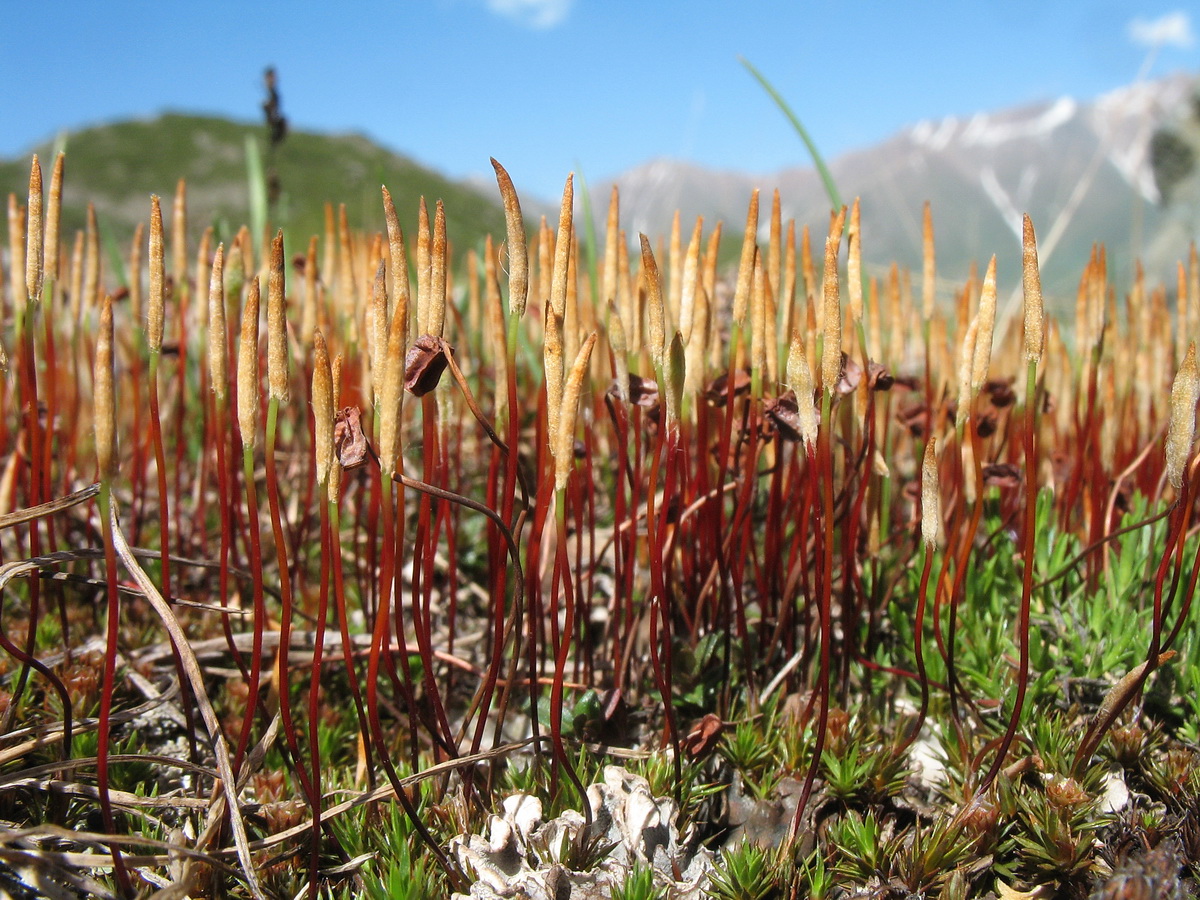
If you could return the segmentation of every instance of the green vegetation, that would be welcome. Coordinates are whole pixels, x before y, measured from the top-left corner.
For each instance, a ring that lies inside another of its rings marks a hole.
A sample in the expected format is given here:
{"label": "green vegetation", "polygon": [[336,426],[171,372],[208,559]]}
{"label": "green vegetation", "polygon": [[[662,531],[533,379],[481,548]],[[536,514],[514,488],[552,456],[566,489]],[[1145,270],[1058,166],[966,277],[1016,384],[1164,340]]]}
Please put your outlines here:
{"label": "green vegetation", "polygon": [[[193,240],[211,224],[221,240],[228,240],[250,216],[247,185],[247,138],[265,150],[266,136],[264,127],[217,117],[166,113],[154,118],[94,126],[61,136],[69,155],[62,224],[65,236],[85,227],[86,204],[95,204],[101,229],[124,249],[138,222],[145,222],[149,195],[171,197],[180,178],[187,180]],[[494,197],[450,180],[359,135],[329,135],[292,130],[276,152],[275,161],[282,190],[279,220],[296,252],[302,252],[308,236],[325,234],[325,204],[345,204],[351,224],[379,221],[379,186],[386,183],[398,203],[412,204],[421,196],[446,202],[448,231],[461,249],[480,245],[485,234],[503,234],[504,214]],[[24,196],[28,179],[27,159],[0,162],[0,191]],[[53,158],[52,144],[35,148],[43,160]]]}

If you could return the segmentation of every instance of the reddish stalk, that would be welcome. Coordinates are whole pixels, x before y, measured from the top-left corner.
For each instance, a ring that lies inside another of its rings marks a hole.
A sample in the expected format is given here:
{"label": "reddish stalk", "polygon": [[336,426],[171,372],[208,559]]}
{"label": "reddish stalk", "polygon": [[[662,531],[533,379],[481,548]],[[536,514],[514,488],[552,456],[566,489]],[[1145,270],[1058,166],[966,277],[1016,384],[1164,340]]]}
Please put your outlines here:
{"label": "reddish stalk", "polygon": [[783,443],[776,434],[775,453],[776,464],[772,467],[768,492],[766,518],[763,530],[763,557],[771,565],[760,565],[758,569],[758,593],[762,600],[762,611],[758,631],[758,643],[770,655],[768,630],[773,621],[777,629],[781,617],[780,600],[782,574],[785,570],[774,563],[782,557],[780,544],[783,532],[782,513],[783,502],[782,491],[784,469],[782,458],[784,454]]}
{"label": "reddish stalk", "polygon": [[[516,356],[517,332],[526,297],[512,298],[513,287],[510,281],[510,308],[509,323],[506,341],[507,365],[507,422],[506,445],[509,450],[506,454],[504,480],[504,493],[501,508],[501,518],[507,525],[514,540],[513,553],[518,579],[513,588],[514,617],[517,624],[508,680],[501,697],[493,746],[498,746],[502,732],[504,720],[520,654],[520,618],[523,614],[525,597],[524,578],[519,555],[515,548],[530,501],[526,487],[522,479],[522,509],[518,518],[514,518],[516,491],[520,479],[516,449],[518,445],[520,423],[519,418],[516,385]],[[535,754],[540,753],[536,723],[533,728]],[[519,285],[518,293],[525,287]]]}
{"label": "reddish stalk", "polygon": [[[368,497],[365,507],[366,521],[365,525],[364,560],[366,573],[379,571],[380,579],[365,578],[361,586],[364,614],[367,620],[371,619],[378,604],[379,583],[390,576],[391,567],[383,557],[389,552],[386,546],[376,547],[376,543],[381,540],[381,512],[383,505],[382,471],[372,470],[368,476]],[[376,414],[374,423],[378,437],[379,418]],[[387,539],[382,539],[382,545],[388,545]]]}
{"label": "reddish stalk", "polygon": [[834,511],[833,484],[833,464],[831,446],[831,421],[832,385],[822,390],[821,422],[817,437],[816,462],[821,484],[821,560],[818,585],[818,605],[820,636],[820,649],[818,681],[809,704],[820,702],[812,760],[806,774],[798,804],[789,829],[788,843],[794,842],[799,832],[800,825],[821,761],[827,733],[829,710],[832,625],[831,618],[831,601],[833,577]]}
{"label": "reddish stalk", "polygon": [[[258,708],[258,691],[262,665],[266,608],[263,596],[263,553],[258,524],[258,489],[254,480],[254,448],[257,438],[259,398],[258,351],[258,281],[252,283],[241,315],[241,341],[238,354],[238,363],[236,408],[238,412],[238,434],[241,444],[242,469],[245,474],[245,496],[248,521],[247,542],[250,553],[251,590],[253,598],[253,645],[251,651],[250,677],[247,681],[246,708],[233,758],[233,771],[239,772],[250,738]],[[287,655],[289,643],[288,634],[280,634],[280,655]],[[287,686],[285,682],[280,688],[280,707],[287,708]],[[298,770],[301,782],[307,788],[303,771]],[[225,441],[218,435],[217,444],[222,447]],[[227,574],[228,566],[222,564],[222,575]],[[219,276],[214,265],[214,283]],[[210,340],[217,340],[217,336],[210,334]],[[222,544],[227,541],[226,535],[222,535]],[[286,572],[281,572],[281,577],[286,578]],[[228,353],[228,346],[221,351]]]}
{"label": "reddish stalk", "polygon": [[[595,548],[594,531],[595,519],[593,469],[590,448],[592,444],[590,430],[585,428],[582,486],[575,484],[579,495],[575,501],[575,595],[582,600],[582,609],[578,619],[576,639],[582,651],[576,658],[574,680],[590,682],[594,667],[594,642],[587,640],[587,626],[591,620],[593,592],[592,575],[595,569]],[[589,548],[589,565],[584,565],[583,555],[585,534]]]}
{"label": "reddish stalk", "polygon": [[[294,603],[291,571],[288,559],[280,506],[276,460],[276,439],[279,398],[273,395],[268,402],[266,437],[264,452],[266,467],[266,490],[273,537],[275,545],[281,602],[280,615],[280,640],[276,675],[278,682],[281,721],[289,750],[296,761],[298,775],[315,817],[320,803],[319,780],[310,782],[304,774],[290,701],[290,683],[289,652]],[[251,487],[247,484],[248,509],[251,513],[250,533],[252,546],[258,540],[257,505],[250,505]],[[255,641],[257,645],[262,635],[256,611]],[[248,483],[253,477],[252,460],[245,470]],[[252,571],[257,574],[261,568],[261,557],[258,564],[251,563]],[[318,627],[323,629],[323,620],[319,620]],[[316,744],[308,748],[315,753]]]}
{"label": "reddish stalk", "polygon": [[[188,357],[187,340],[188,334],[189,290],[186,281],[186,272],[176,274],[174,293],[178,310],[176,334],[176,404],[174,422],[174,501],[172,505],[175,511],[174,532],[177,542],[177,553],[181,556],[189,556],[189,549],[186,544],[182,518],[183,512],[182,498],[184,490],[183,479],[184,471],[194,469],[185,465],[186,440],[185,429],[188,405],[187,376]],[[207,411],[207,405],[202,399],[199,405],[203,416]],[[235,654],[234,658],[242,669],[241,657]],[[204,432],[204,422],[197,425],[202,435]],[[202,448],[200,455],[202,460],[205,452]]]}
{"label": "reddish stalk", "polygon": [[1082,421],[1079,417],[1079,410],[1075,410],[1075,438],[1074,443],[1077,454],[1066,486],[1064,500],[1061,507],[1060,528],[1069,528],[1069,517],[1075,508],[1083,490],[1085,474],[1090,474],[1096,466],[1084,462],[1095,458],[1099,424],[1095,411],[1097,396],[1097,382],[1101,359],[1102,345],[1098,340],[1091,352],[1091,363],[1089,367],[1085,401],[1086,405]]}
{"label": "reddish stalk", "polygon": [[[94,372],[94,429],[97,465],[100,482],[98,498],[104,548],[107,596],[105,642],[98,720],[97,759],[97,787],[105,833],[116,835],[116,823],[111,800],[109,763],[112,707],[115,689],[115,672],[119,646],[120,597],[118,587],[116,551],[112,523],[111,482],[117,471],[116,409],[113,364],[113,319],[111,297],[105,297],[102,308]],[[118,845],[114,843],[109,846],[118,888],[123,897],[134,897],[132,884]]]}
{"label": "reddish stalk", "polygon": [[[503,524],[512,521],[518,477],[516,454],[511,451],[518,437],[517,406],[515,375],[515,340],[506,339],[508,408],[507,417],[508,443],[502,441],[483,417],[451,355],[447,353],[453,372],[471,409],[487,432],[492,443],[492,462],[489,467],[488,504],[495,502],[495,479],[498,455],[503,457],[505,470],[503,499],[501,503],[500,522],[490,522],[488,536],[501,535],[507,544],[504,551],[515,567],[515,581],[513,597],[513,622],[519,617],[524,591],[523,575],[519,552],[511,529]],[[478,692],[478,719],[470,750],[471,755],[477,753],[482,742],[483,732],[498,682],[507,634],[506,595],[508,571],[497,548],[490,548],[493,578],[492,593],[492,650],[486,674]],[[508,690],[506,685],[495,730],[494,746],[500,739]],[[514,333],[517,320],[513,318],[511,323]],[[519,654],[519,648],[515,647],[514,654]]]}
{"label": "reddish stalk", "polygon": [[[308,717],[308,738],[311,768],[309,778],[300,780],[310,788],[310,806],[312,810],[311,843],[309,863],[309,896],[317,899],[321,841],[322,810],[321,781],[321,758],[319,740],[321,689],[320,684],[328,609],[329,583],[323,576],[319,589],[312,666],[310,675]],[[322,575],[325,569],[329,540],[328,515],[322,507]],[[357,685],[351,660],[347,659],[347,676],[357,705]],[[349,644],[343,642],[343,654],[351,653]],[[286,655],[288,649],[281,642],[281,655]],[[289,705],[281,695],[281,708]],[[301,765],[300,758],[296,757],[297,770]]]}
{"label": "reddish stalk", "polygon": [[[435,678],[435,666],[432,643],[432,575],[437,542],[437,535],[430,496],[424,493],[420,502],[412,568],[413,586],[413,627],[423,668],[423,678],[427,701],[431,707],[444,748],[454,757],[458,753],[452,750],[453,735]],[[434,484],[441,480],[441,438],[437,424],[435,396],[427,394],[422,398],[423,406],[424,449],[427,481]],[[402,630],[401,606],[398,602],[396,608],[398,630]]]}
{"label": "reddish stalk", "polygon": [[[47,431],[43,434],[42,497],[49,498],[53,496],[53,469],[55,457],[54,425],[58,412],[58,378],[56,344],[53,325],[53,316],[48,315],[44,317],[45,400]],[[71,637],[65,597],[57,582],[52,582],[49,591],[51,598],[57,600],[57,605],[64,649],[68,660],[72,659]],[[46,517],[45,524],[48,552],[53,553],[58,550],[54,517]],[[53,304],[56,296],[56,273],[48,270],[44,297],[47,303]]]}
{"label": "reddish stalk", "polygon": [[[323,544],[321,590],[327,592],[331,582],[348,683],[358,719],[369,786],[373,788],[375,784],[375,776],[372,764],[371,731],[354,660],[353,642],[349,630],[349,617],[347,611],[339,529],[340,519],[336,500],[330,499],[321,503],[322,528],[326,535]],[[318,606],[327,602],[327,596],[318,598]],[[315,742],[310,736],[310,741],[315,748]],[[313,764],[318,764],[314,753]]]}
{"label": "reddish stalk", "polygon": [[[1190,572],[1187,585],[1176,621],[1170,632],[1162,642],[1161,647],[1162,651],[1169,651],[1190,612],[1197,586],[1197,582],[1200,577],[1200,547],[1198,547],[1197,556],[1193,561]],[[1183,536],[1179,541],[1179,550],[1182,551],[1185,541]],[[1169,610],[1169,602],[1163,611],[1164,619]],[[1180,534],[1186,537],[1186,527]]]}
{"label": "reddish stalk", "polygon": [[580,832],[581,838],[588,833],[592,824],[592,809],[587,793],[566,752],[562,732],[563,697],[566,668],[574,635],[575,617],[575,598],[567,552],[566,506],[568,493],[565,489],[555,491],[555,504],[557,528],[557,542],[551,596],[550,615],[552,623],[557,620],[557,600],[561,589],[563,600],[564,623],[556,645],[554,678],[550,698],[550,735],[559,769],[564,772],[580,796],[585,826]]}
{"label": "reddish stalk", "polygon": [[[233,768],[235,773],[239,772],[244,755],[249,743],[258,706],[258,693],[260,685],[263,636],[266,615],[263,588],[261,538],[257,527],[250,527],[248,536],[249,568],[252,576],[253,642],[247,682],[248,693],[239,738],[233,758]],[[253,440],[251,436],[243,454],[245,473],[245,500],[252,519],[257,525],[257,491],[254,476]],[[281,709],[286,706],[286,685],[280,685]],[[286,654],[285,635],[280,636],[280,654]],[[222,566],[222,574],[226,573],[226,567]],[[305,778],[301,775],[302,784]]]}
{"label": "reddish stalk", "polygon": [[[651,660],[660,697],[663,703],[666,728],[664,739],[670,742],[675,770],[676,802],[682,803],[682,767],[678,731],[672,699],[672,656],[671,615],[667,585],[663,570],[664,538],[671,499],[675,494],[674,483],[677,467],[683,464],[677,458],[677,433],[675,424],[667,422],[665,440],[667,456],[672,461],[667,467],[664,480],[662,519],[661,523],[654,502],[659,468],[664,445],[662,434],[656,443],[653,457],[647,502],[648,545],[650,550],[651,593],[650,598],[650,638]],[[662,629],[661,645],[659,634],[660,621]]]}
{"label": "reddish stalk", "polygon": [[[866,592],[862,582],[857,559],[858,539],[871,473],[871,467],[875,449],[874,390],[868,385],[864,416],[865,430],[862,447],[853,473],[848,473],[848,478],[857,475],[858,483],[846,522],[843,538],[843,605],[845,646],[841,658],[841,693],[844,698],[849,687],[851,661],[863,655],[858,639],[861,617],[861,608]],[[863,378],[869,378],[868,359],[863,351]]]}
{"label": "reddish stalk", "polygon": [[[743,590],[745,561],[748,554],[747,546],[752,536],[751,532],[754,490],[756,485],[756,468],[759,455],[758,427],[752,416],[751,402],[748,398],[744,408],[742,432],[747,439],[743,447],[741,435],[734,453],[742,459],[741,485],[736,494],[728,540],[741,538],[742,550],[726,562],[732,587],[732,610],[737,635],[742,644],[742,652],[748,660],[751,654],[749,628],[746,616],[745,599]],[[754,686],[755,680],[753,672],[747,667],[747,693],[751,698],[756,695]]]}
{"label": "reddish stalk", "polygon": [[611,390],[605,393],[605,401],[616,437],[617,466],[614,481],[613,549],[614,555],[614,591],[612,603],[611,648],[615,695],[620,695],[628,674],[627,670],[625,649],[630,643],[633,628],[632,585],[634,548],[636,544],[636,519],[630,519],[627,511],[630,505],[626,492],[626,486],[633,490],[632,472],[629,467],[628,440],[628,418],[625,405]]}
{"label": "reddish stalk", "polygon": [[147,429],[143,421],[144,403],[141,393],[141,384],[146,373],[136,371],[130,380],[132,394],[131,403],[133,419],[131,428],[132,434],[138,437],[132,441],[132,457],[130,467],[130,488],[133,501],[129,509],[129,526],[134,544],[140,546],[142,542],[142,533],[147,495],[146,482],[146,444],[140,437],[147,434]]}
{"label": "reddish stalk", "polygon": [[1017,730],[1028,686],[1030,663],[1030,612],[1034,577],[1037,504],[1037,445],[1036,441],[1037,359],[1028,359],[1025,406],[1026,422],[1022,437],[1025,463],[1025,501],[1022,540],[1022,593],[1018,615],[1017,630],[1019,645],[1019,667],[1017,675],[1017,689],[1012,712],[992,764],[979,785],[978,794],[985,792],[1001,771]]}
{"label": "reddish stalk", "polygon": [[159,357],[156,353],[151,358],[149,376],[150,429],[157,473],[158,506],[160,534],[160,564],[161,580],[164,596],[173,597],[171,587],[170,540],[170,504],[165,457],[161,424],[159,392],[157,382]]}
{"label": "reddish stalk", "polygon": [[[1175,505],[1175,511],[1170,520],[1167,542],[1155,576],[1154,586],[1151,642],[1147,656],[1149,663],[1146,673],[1146,677],[1158,658],[1162,642],[1163,619],[1166,607],[1169,607],[1170,596],[1164,605],[1164,589],[1165,577],[1173,555],[1182,554],[1184,537],[1188,520],[1190,516],[1190,478],[1181,480],[1181,490]],[[1174,596],[1179,576],[1180,561],[1177,555],[1174,578],[1170,595]]]}
{"label": "reddish stalk", "polygon": [[1025,426],[1022,438],[1025,468],[1025,486],[1024,527],[1022,537],[1022,590],[1017,627],[1020,660],[1017,678],[1017,691],[1011,715],[994,760],[978,789],[977,797],[987,790],[1002,769],[1018,726],[1028,686],[1030,657],[1030,610],[1033,586],[1037,513],[1037,437],[1038,365],[1042,357],[1045,341],[1045,324],[1034,228],[1027,214],[1023,220],[1024,357],[1026,362],[1025,407]]}
{"label": "reddish stalk", "polygon": [[958,702],[958,692],[962,691],[964,700],[973,707],[973,702],[967,694],[957,675],[955,650],[958,607],[962,599],[966,573],[982,513],[982,495],[985,488],[983,478],[980,442],[977,429],[969,420],[966,427],[971,442],[974,465],[973,475],[976,486],[976,499],[971,505],[971,516],[966,530],[959,538],[955,573],[950,592],[945,652],[944,656],[946,667],[951,719],[961,747],[965,749],[966,744]]}
{"label": "reddish stalk", "polygon": [[917,716],[907,736],[895,751],[897,756],[902,755],[916,739],[925,721],[929,702],[929,681],[924,662],[924,619],[932,564],[940,522],[938,481],[935,440],[931,437],[925,448],[921,480],[921,534],[924,556],[914,628],[914,650],[921,695],[921,701]]}
{"label": "reddish stalk", "polygon": [[[226,454],[226,443],[228,432],[226,401],[223,393],[213,397],[214,409],[213,419],[214,431],[212,438],[215,444],[218,488],[218,497],[221,532],[219,546],[218,595],[220,607],[229,608],[229,582],[230,556],[233,533],[230,507],[234,501],[231,492]],[[252,658],[249,667],[236,646],[233,635],[230,615],[221,615],[222,627],[230,653],[244,679],[249,680],[253,669],[259,666],[259,659]],[[239,768],[235,760],[234,769]],[[253,703],[248,710],[253,711]],[[239,753],[234,760],[240,759]]]}
{"label": "reddish stalk", "polygon": [[[715,613],[715,628],[723,633],[722,683],[724,687],[720,696],[718,712],[723,718],[731,710],[730,669],[732,662],[732,641],[734,629],[730,627],[734,606],[740,603],[729,588],[731,578],[727,539],[732,538],[736,529],[725,530],[726,513],[724,500],[714,504],[709,517],[712,539],[717,549],[715,568],[719,576],[717,581],[721,600]],[[736,390],[737,360],[742,337],[742,325],[736,321],[731,342],[729,367],[726,377],[724,410],[717,447],[716,463],[717,469],[716,488],[723,489],[731,468],[730,459]],[[735,521],[741,504],[735,495],[730,513]],[[745,647],[746,634],[739,617],[738,634]]]}
{"label": "reddish stalk", "polygon": [[[163,232],[160,201],[156,195],[151,199],[151,224],[149,242],[149,287],[146,343],[148,354],[148,396],[150,408],[150,438],[155,460],[158,501],[160,580],[164,597],[171,598],[170,517],[170,503],[162,428],[159,389],[159,368],[161,364],[165,309],[165,290]],[[179,648],[172,639],[172,655],[180,692],[180,704],[183,708],[190,760],[196,761],[198,752],[197,731],[190,683],[186,676]]]}
{"label": "reddish stalk", "polygon": [[[453,655],[458,615],[458,518],[457,509],[448,504],[442,504],[439,509],[439,519],[446,538],[447,565],[446,570],[447,627],[448,633],[446,651]],[[452,483],[462,483],[461,461],[461,455],[457,453],[451,454],[450,435],[446,435],[448,439],[445,448],[448,457],[452,455],[455,460],[455,476]],[[447,694],[453,694],[453,672],[448,672],[447,686],[446,690]],[[448,471],[451,461],[447,458],[444,463]],[[457,433],[457,441],[461,444],[461,429]]]}
{"label": "reddish stalk", "polygon": [[[501,557],[505,551],[500,544],[500,529],[490,522],[486,530],[487,535],[488,569],[491,580],[490,589],[491,603],[487,638],[491,644],[489,660],[477,693],[478,715],[469,751],[471,755],[477,753],[482,745],[482,738],[495,691],[498,685],[505,638],[504,629],[507,589],[507,571]],[[493,445],[490,455],[487,478],[486,505],[494,509],[501,505],[500,496],[501,465],[503,461],[500,449]]]}
{"label": "reddish stalk", "polygon": [[[35,506],[43,502],[43,439],[39,414],[37,374],[34,340],[34,324],[38,308],[37,298],[32,295],[37,286],[29,285],[30,293],[26,300],[23,320],[21,324],[20,395],[25,414],[25,431],[29,472],[26,495],[26,505]],[[32,658],[35,648],[37,626],[40,616],[40,600],[41,588],[39,579],[33,577],[29,582],[28,628],[23,652],[16,657],[21,663],[7,711],[3,719],[3,730],[7,731],[27,684],[30,668],[28,660]],[[34,519],[29,526],[29,555],[36,558],[41,555],[41,519]],[[40,202],[40,171],[38,194]]]}
{"label": "reddish stalk", "polygon": [[923,632],[928,589],[934,554],[931,547],[926,544],[914,624],[914,647],[916,667],[916,677],[919,683],[921,696],[920,706],[916,717],[906,737],[896,748],[896,755],[901,755],[913,744],[922,727],[928,710],[930,691],[930,684],[925,665],[923,647],[924,643]]}
{"label": "reddish stalk", "polygon": [[[781,620],[781,631],[787,644],[785,653],[789,657],[796,653],[798,625],[794,621],[797,608],[811,609],[812,590],[809,580],[808,535],[809,517],[806,512],[811,509],[813,501],[815,462],[814,448],[802,441],[805,464],[802,471],[799,466],[800,450],[794,455],[791,465],[793,471],[791,496],[798,496],[802,499],[795,509],[796,527],[788,552],[788,574],[783,590],[786,603],[786,620]],[[810,646],[809,617],[805,615],[803,643],[806,648]],[[803,480],[802,492],[795,492],[796,480]]]}
{"label": "reddish stalk", "polygon": [[540,692],[539,679],[539,651],[544,612],[541,591],[541,546],[549,505],[546,498],[552,496],[553,471],[547,467],[545,424],[545,389],[539,391],[540,401],[536,435],[538,478],[539,486],[534,495],[534,508],[528,544],[526,570],[532,574],[527,580],[526,608],[528,616],[526,644],[530,723],[536,763],[541,761],[539,707]]}
{"label": "reddish stalk", "polygon": [[[421,839],[432,852],[453,883],[456,871],[447,856],[420,817],[418,810],[405,789],[391,760],[379,718],[377,689],[379,657],[382,652],[383,642],[387,641],[387,629],[390,619],[385,596],[381,595],[368,670],[367,695],[369,725],[379,750],[385,773],[398,799]],[[409,671],[403,630],[398,635],[399,648],[407,685],[411,685],[411,675]],[[414,709],[410,690],[408,699],[409,709]],[[414,755],[413,770],[418,771]],[[388,497],[391,493],[390,487],[384,492]],[[397,609],[401,605],[397,596]],[[397,567],[397,581],[400,574]],[[413,737],[415,753],[415,732]],[[385,520],[385,533],[388,526]]]}
{"label": "reddish stalk", "polygon": [[[376,746],[387,777],[399,795],[403,794],[399,777],[391,761],[389,748],[383,734],[379,711],[379,669],[381,661],[390,654],[391,607],[393,578],[381,576],[380,589],[368,662],[366,689],[366,704],[369,729]],[[401,629],[398,638],[400,643],[399,652],[405,679],[400,688],[410,713],[411,761],[413,771],[417,771],[416,720],[404,634]],[[394,523],[393,498],[390,478],[384,476],[383,483],[383,531],[385,548],[399,545]],[[385,549],[385,559],[391,559],[390,549]],[[397,596],[395,605],[401,606]]]}

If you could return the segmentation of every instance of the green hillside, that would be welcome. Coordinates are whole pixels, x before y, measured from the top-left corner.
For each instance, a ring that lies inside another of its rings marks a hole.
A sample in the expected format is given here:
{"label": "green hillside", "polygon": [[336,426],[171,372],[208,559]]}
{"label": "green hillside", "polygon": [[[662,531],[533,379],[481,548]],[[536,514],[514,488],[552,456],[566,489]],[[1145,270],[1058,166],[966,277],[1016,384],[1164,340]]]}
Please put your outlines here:
{"label": "green hillside", "polygon": [[[265,151],[265,128],[221,118],[168,113],[152,119],[120,122],[86,129],[66,135],[67,155],[63,220],[64,241],[84,225],[87,202],[94,202],[104,237],[124,245],[139,221],[149,221],[150,194],[160,194],[168,213],[178,178],[187,178],[192,237],[211,224],[221,238],[250,220],[246,139],[248,135]],[[387,185],[396,202],[405,231],[415,234],[417,201],[424,195],[431,206],[438,198],[445,201],[449,239],[459,249],[474,245],[487,231],[500,238],[504,232],[504,217],[498,198],[454,182],[376,144],[360,134],[327,135],[291,131],[277,152],[276,162],[283,193],[276,224],[285,228],[290,248],[301,251],[310,235],[324,233],[324,203],[346,203],[351,228],[384,229],[380,185]],[[28,157],[0,162],[0,188],[24,201],[28,184]],[[49,144],[38,148],[47,177],[53,147]]]}

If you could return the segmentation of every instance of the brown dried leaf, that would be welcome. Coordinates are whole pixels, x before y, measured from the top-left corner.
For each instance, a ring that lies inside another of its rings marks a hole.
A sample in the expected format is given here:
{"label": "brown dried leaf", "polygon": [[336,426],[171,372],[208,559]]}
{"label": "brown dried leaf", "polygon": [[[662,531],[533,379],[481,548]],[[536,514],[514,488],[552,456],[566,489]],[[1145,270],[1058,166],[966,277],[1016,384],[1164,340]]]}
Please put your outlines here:
{"label": "brown dried leaf", "polygon": [[845,396],[853,393],[861,382],[863,375],[861,366],[852,358],[842,352],[840,374],[835,384],[835,391],[838,395]]}
{"label": "brown dried leaf", "polygon": [[352,469],[366,464],[369,453],[368,440],[361,426],[361,410],[357,407],[345,407],[336,414],[334,428],[334,445],[339,463],[345,469]]}
{"label": "brown dried leaf", "polygon": [[1018,487],[1021,482],[1021,471],[1015,464],[1004,463],[1000,464],[988,464],[983,466],[982,471],[985,486],[1006,489]]}
{"label": "brown dried leaf", "polygon": [[1004,408],[1014,404],[1016,397],[1013,388],[1014,379],[1010,377],[1005,379],[993,379],[986,382],[983,387],[983,393],[987,394],[990,402],[995,408]]}
{"label": "brown dried leaf", "polygon": [[662,417],[662,407],[657,401],[647,408],[643,418],[643,426],[648,436],[652,439],[657,437],[661,423]]}
{"label": "brown dried leaf", "polygon": [[897,421],[909,430],[911,435],[919,438],[928,432],[929,422],[929,409],[923,401],[917,401],[903,406],[897,411]]}
{"label": "brown dried leaf", "polygon": [[[704,392],[706,398],[710,405],[719,408],[724,406],[728,395],[729,377],[727,373],[723,373],[715,378],[709,385]],[[749,392],[751,385],[751,378],[749,372],[744,369],[738,369],[734,374],[733,395],[737,397],[742,396]]]}
{"label": "brown dried leaf", "polygon": [[448,364],[448,354],[454,351],[444,339],[430,334],[425,334],[418,337],[406,355],[404,388],[415,396],[423,396],[436,388],[442,374]]}
{"label": "brown dried leaf", "polygon": [[773,400],[767,400],[764,404],[764,416],[775,428],[782,439],[792,442],[798,442],[802,437],[801,424],[796,397],[793,391],[789,390]]}
{"label": "brown dried leaf", "polygon": [[893,386],[896,380],[894,376],[882,365],[873,360],[869,360],[868,365],[868,385],[871,390],[876,391],[889,391]]}
{"label": "brown dried leaf", "polygon": [[695,760],[707,755],[713,750],[719,741],[723,730],[723,722],[719,716],[709,713],[695,723],[682,742],[682,748],[689,758]]}
{"label": "brown dried leaf", "polygon": [[659,402],[659,396],[658,387],[655,381],[630,373],[628,383],[629,387],[628,394],[630,402],[648,409],[657,406]]}

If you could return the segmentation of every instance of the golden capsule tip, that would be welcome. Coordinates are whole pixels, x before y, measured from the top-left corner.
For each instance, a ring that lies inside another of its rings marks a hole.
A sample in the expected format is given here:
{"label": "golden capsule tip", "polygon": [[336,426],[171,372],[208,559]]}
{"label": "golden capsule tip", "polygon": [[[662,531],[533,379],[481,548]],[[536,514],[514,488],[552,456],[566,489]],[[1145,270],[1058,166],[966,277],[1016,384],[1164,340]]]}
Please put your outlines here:
{"label": "golden capsule tip", "polygon": [[94,435],[98,470],[101,480],[110,480],[116,473],[117,448],[113,361],[113,343],[114,339],[112,297],[106,294],[102,302],[100,324],[95,351],[94,372]]}
{"label": "golden capsule tip", "polygon": [[322,331],[314,330],[314,360],[312,380],[312,398],[314,422],[314,449],[316,464],[316,476],[318,485],[325,483],[330,472],[333,456],[333,436],[334,408],[332,378],[327,347]]}
{"label": "golden capsule tip", "polygon": [[812,374],[804,352],[804,340],[801,332],[795,331],[792,337],[786,367],[786,375],[789,385],[795,394],[801,434],[807,448],[811,450],[815,445],[818,432],[818,416],[814,396],[814,386]]}
{"label": "golden capsule tip", "polygon": [[1200,396],[1200,375],[1197,370],[1195,343],[1191,341],[1184,360],[1177,373],[1172,386],[1170,404],[1170,416],[1165,451],[1167,480],[1177,492],[1181,489],[1183,474],[1189,457],[1195,429],[1195,409]]}
{"label": "golden capsule tip", "polygon": [[921,517],[922,539],[927,546],[932,548],[936,544],[940,519],[940,500],[938,488],[938,473],[936,451],[936,438],[931,437],[925,447],[922,469],[921,492]]}
{"label": "golden capsule tip", "polygon": [[833,392],[841,375],[842,359],[842,326],[838,267],[837,263],[841,237],[845,219],[844,207],[835,218],[826,241],[823,280],[823,336],[821,360],[822,390],[827,394]]}
{"label": "golden capsule tip", "polygon": [[597,333],[593,331],[581,347],[577,355],[564,387],[554,444],[552,448],[554,463],[556,490],[560,491],[566,488],[574,456],[573,450],[575,428],[578,411],[578,406],[584,378],[593,348],[597,340]]}
{"label": "golden capsule tip", "polygon": [[1024,353],[1026,361],[1036,363],[1040,362],[1044,346],[1044,312],[1035,232],[1030,217],[1026,214],[1023,219],[1023,274],[1025,335],[1024,344]]}
{"label": "golden capsule tip", "polygon": [[243,447],[249,450],[255,446],[258,420],[260,384],[259,359],[259,323],[260,291],[257,278],[251,278],[246,302],[242,312],[237,372],[238,386],[237,400],[239,428]]}
{"label": "golden capsule tip", "polygon": [[268,308],[267,317],[268,339],[268,389],[270,398],[278,402],[286,401],[288,397],[288,353],[286,331],[286,305],[283,264],[283,231],[279,230],[272,242],[270,275],[268,281]]}

